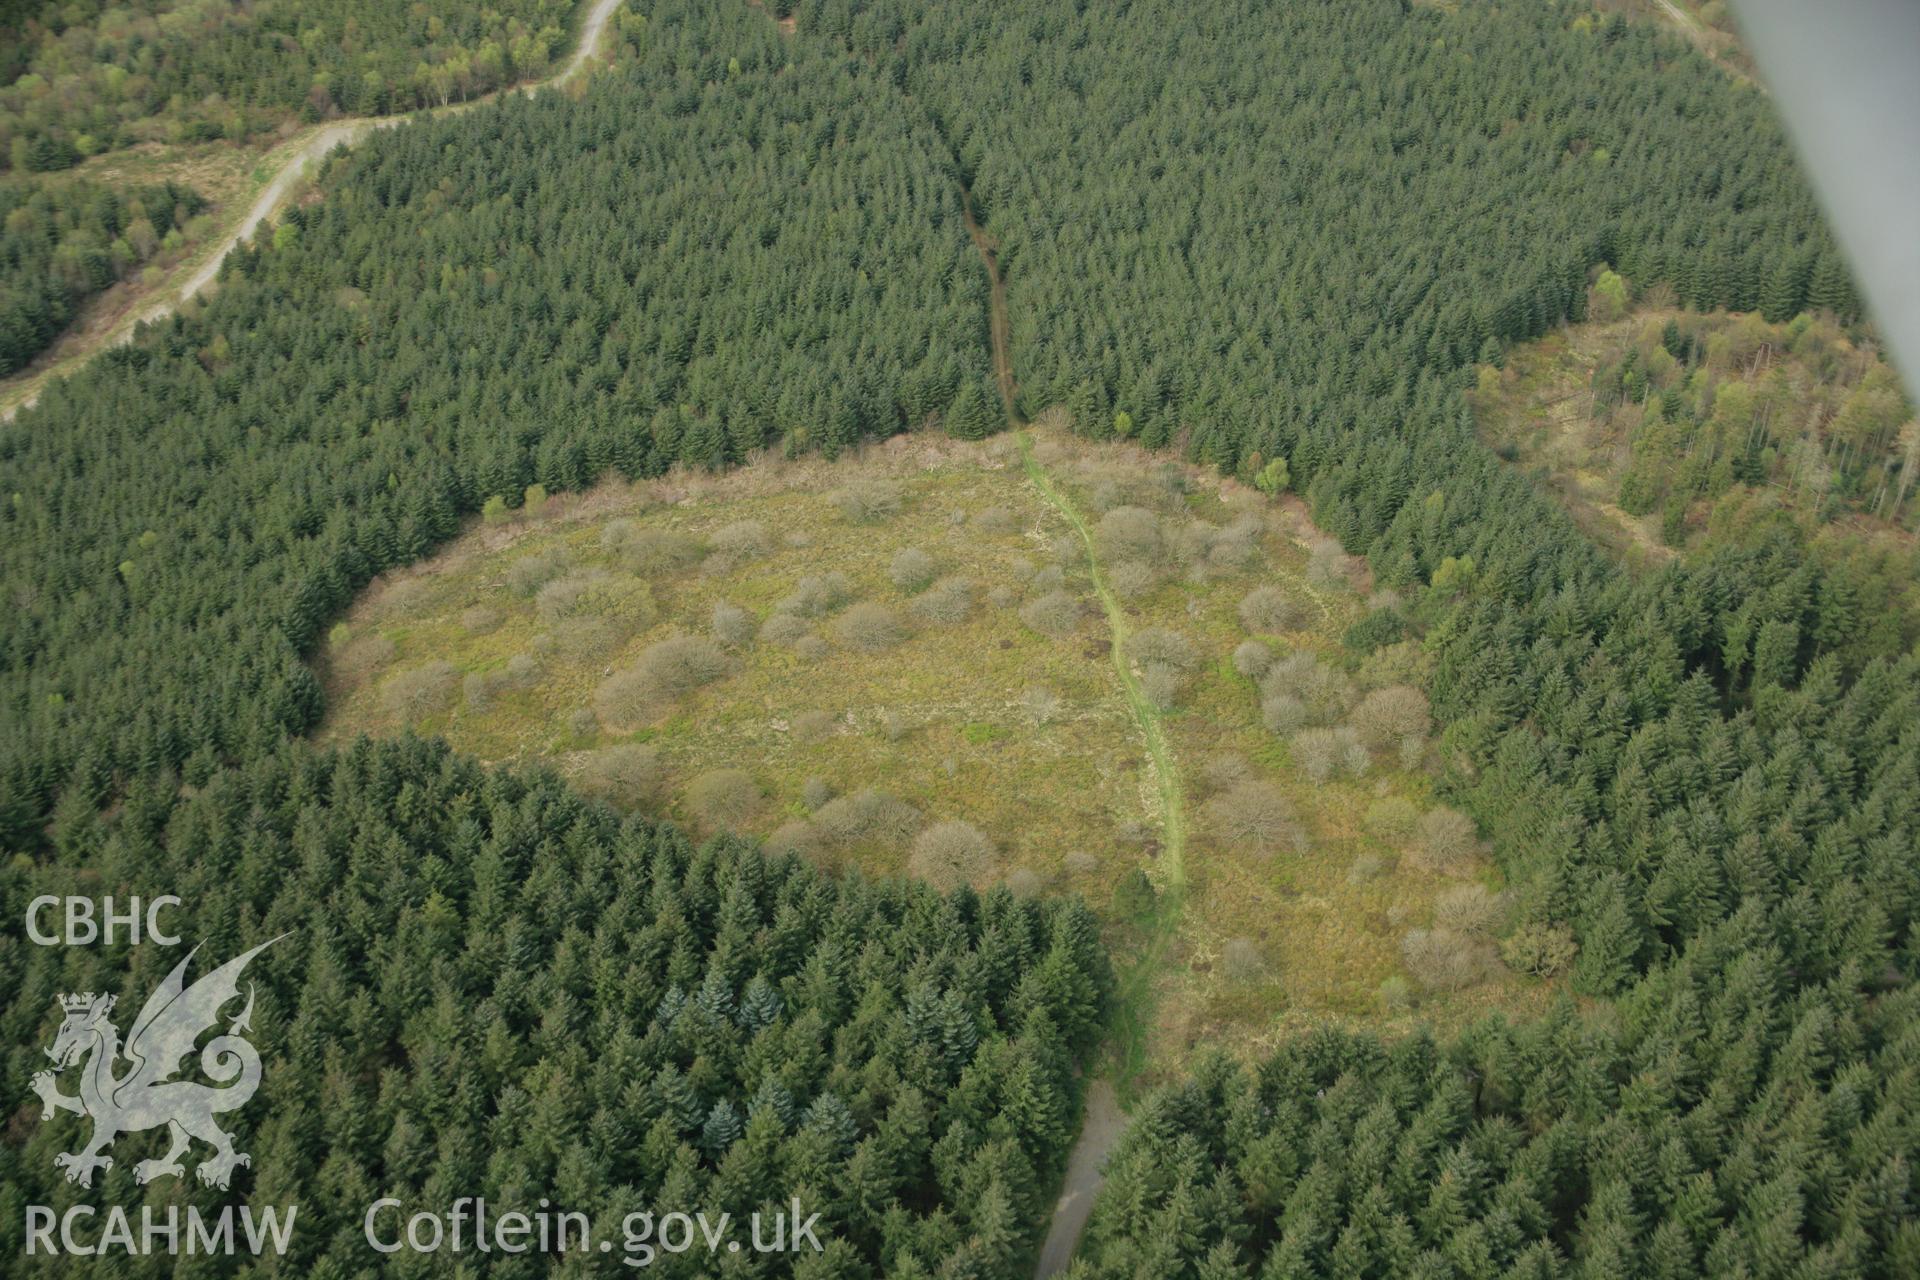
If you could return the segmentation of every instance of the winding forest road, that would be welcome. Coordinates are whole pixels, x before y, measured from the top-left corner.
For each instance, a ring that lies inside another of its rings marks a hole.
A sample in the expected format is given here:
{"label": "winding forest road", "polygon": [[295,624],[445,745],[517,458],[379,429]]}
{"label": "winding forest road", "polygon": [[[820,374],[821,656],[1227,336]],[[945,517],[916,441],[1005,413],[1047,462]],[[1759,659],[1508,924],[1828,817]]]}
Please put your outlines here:
{"label": "winding forest road", "polygon": [[318,126],[289,150],[276,173],[255,198],[241,218],[178,286],[168,286],[156,302],[136,309],[106,330],[92,346],[20,380],[25,391],[0,408],[0,422],[10,421],[18,412],[34,404],[50,378],[70,375],[100,350],[130,342],[139,325],[161,320],[212,282],[231,250],[251,237],[285,205],[312,165],[341,145],[351,146],[373,130],[393,127],[412,119],[450,115],[477,107],[512,92],[532,94],[565,84],[582,72],[597,49],[608,24],[622,0],[592,0],[574,49],[562,69],[544,80],[498,91],[464,102],[412,113],[336,121]]}

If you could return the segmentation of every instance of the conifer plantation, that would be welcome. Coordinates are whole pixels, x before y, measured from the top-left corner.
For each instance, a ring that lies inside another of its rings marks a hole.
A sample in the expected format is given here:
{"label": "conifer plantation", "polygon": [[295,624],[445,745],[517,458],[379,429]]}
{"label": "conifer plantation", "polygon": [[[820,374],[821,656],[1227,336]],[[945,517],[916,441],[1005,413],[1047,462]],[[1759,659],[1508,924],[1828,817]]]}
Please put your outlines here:
{"label": "conifer plantation", "polygon": [[[1658,28],[1580,3],[958,0],[659,0],[582,92],[500,102],[369,136],[225,269],[212,295],[94,361],[0,431],[0,812],[7,904],[41,893],[182,893],[210,955],[294,931],[257,963],[267,1090],[244,1118],[254,1196],[314,1204],[301,1272],[353,1276],[369,1265],[352,1214],[377,1195],[550,1194],[612,1211],[629,1198],[746,1209],[805,1190],[829,1215],[825,1256],[755,1263],[754,1274],[1000,1277],[1029,1274],[1092,1075],[1129,995],[1079,902],[830,875],[723,834],[702,845],[648,814],[621,819],[542,772],[489,767],[415,738],[319,749],[318,646],[363,586],[488,518],[601,479],[742,466],[765,451],[839,456],[896,432],[999,430],[989,276],[967,226],[970,208],[1005,280],[1016,419],[1048,411],[1095,441],[1122,436],[1301,500],[1386,601],[1347,639],[1358,654],[1411,638],[1438,734],[1425,767],[1464,848],[1485,839],[1505,891],[1500,950],[1516,971],[1553,975],[1549,1013],[1391,1037],[1362,1024],[1280,1034],[1247,1059],[1208,1055],[1134,1105],[1071,1274],[1077,1278],[1904,1277],[1920,1273],[1920,655],[1899,616],[1910,585],[1817,551],[1791,523],[1758,521],[1631,572],[1480,438],[1468,392],[1517,345],[1580,320],[1607,270],[1690,308],[1871,330],[1767,99]],[[152,987],[173,961],[165,953],[0,946],[8,1080],[43,1066],[61,991]],[[18,1251],[19,1205],[65,1195],[37,1107],[8,1132],[0,1243]],[[1829,510],[1883,488],[1913,534],[1891,416],[1870,469],[1838,467]],[[670,1274],[736,1274],[696,1253]]]}

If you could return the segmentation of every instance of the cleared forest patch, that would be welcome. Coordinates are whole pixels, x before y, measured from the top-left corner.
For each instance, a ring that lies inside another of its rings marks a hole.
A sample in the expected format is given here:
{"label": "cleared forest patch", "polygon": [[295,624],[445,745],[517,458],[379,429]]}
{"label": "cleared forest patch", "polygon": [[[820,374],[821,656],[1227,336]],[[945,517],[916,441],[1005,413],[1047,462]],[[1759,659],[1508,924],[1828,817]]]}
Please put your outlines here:
{"label": "cleared forest patch", "polygon": [[[1294,505],[1127,446],[1095,446],[1042,430],[1033,455],[1088,528],[1085,537],[1029,476],[1011,437],[974,445],[924,435],[898,438],[838,462],[769,460],[725,474],[685,473],[494,511],[434,559],[377,581],[336,628],[320,660],[331,710],[322,738],[433,732],[489,761],[547,760],[590,793],[670,815],[700,831],[739,830],[800,851],[824,867],[1084,896],[1105,918],[1118,959],[1146,949],[1155,897],[1169,889],[1164,779],[1121,681],[1088,547],[1127,622],[1120,653],[1134,688],[1153,700],[1187,814],[1186,905],[1141,994],[1147,1078],[1176,1066],[1194,1044],[1264,1041],[1295,1021],[1325,1018],[1455,1020],[1538,989],[1495,964],[1492,935],[1459,938],[1470,974],[1440,982],[1407,968],[1406,936],[1431,927],[1439,894],[1488,875],[1474,851],[1443,871],[1420,866],[1412,825],[1431,807],[1419,749],[1341,740],[1337,777],[1301,758],[1360,711],[1373,689],[1416,677],[1410,644],[1369,659],[1342,645],[1344,631],[1370,613],[1344,562],[1318,541]],[[1260,676],[1243,673],[1251,641],[1308,683],[1338,669],[1306,720],[1267,728]],[[1364,813],[1384,799],[1406,827],[1365,829]]]}

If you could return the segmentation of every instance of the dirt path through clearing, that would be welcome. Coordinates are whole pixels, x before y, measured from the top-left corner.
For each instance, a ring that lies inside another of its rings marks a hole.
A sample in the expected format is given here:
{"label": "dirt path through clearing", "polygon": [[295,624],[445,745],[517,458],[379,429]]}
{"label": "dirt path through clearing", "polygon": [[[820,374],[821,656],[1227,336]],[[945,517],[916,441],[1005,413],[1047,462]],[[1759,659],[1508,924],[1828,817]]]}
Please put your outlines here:
{"label": "dirt path through clearing", "polygon": [[1090,1214],[1092,1205],[1102,1182],[1104,1163],[1126,1130],[1128,1122],[1112,1086],[1104,1080],[1096,1080],[1089,1086],[1081,1132],[1070,1154],[1068,1168],[1035,1271],[1036,1280],[1046,1280],[1063,1272],[1071,1261]]}
{"label": "dirt path through clearing", "polygon": [[139,324],[161,320],[213,281],[228,254],[282,208],[313,165],[341,145],[351,146],[373,130],[391,127],[415,118],[449,115],[485,104],[508,92],[536,93],[569,82],[585,68],[620,0],[594,0],[581,26],[579,42],[564,67],[547,80],[427,111],[383,117],[334,121],[317,127],[287,153],[278,171],[251,203],[244,214],[177,287],[168,285],[156,302],[135,309],[101,334],[98,340],[77,354],[18,378],[10,389],[0,384],[0,422],[10,421],[20,410],[31,407],[50,378],[71,375],[99,351],[130,342]]}

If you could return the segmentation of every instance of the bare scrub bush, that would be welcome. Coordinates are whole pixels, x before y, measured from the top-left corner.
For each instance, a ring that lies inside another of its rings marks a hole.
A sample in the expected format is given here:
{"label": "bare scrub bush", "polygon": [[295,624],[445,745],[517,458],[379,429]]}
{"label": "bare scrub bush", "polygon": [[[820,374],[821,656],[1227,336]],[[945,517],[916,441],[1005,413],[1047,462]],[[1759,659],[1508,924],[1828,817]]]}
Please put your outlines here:
{"label": "bare scrub bush", "polygon": [[490,633],[501,625],[503,617],[497,610],[484,606],[476,605],[465,610],[460,616],[460,625],[467,634],[476,636]]}
{"label": "bare scrub bush", "polygon": [[990,507],[973,516],[972,521],[974,527],[984,533],[995,535],[1006,535],[1016,531],[1018,524],[1013,512],[1003,507]]}
{"label": "bare scrub bush", "polygon": [[623,566],[637,573],[652,575],[675,573],[692,567],[704,558],[705,548],[698,539],[682,533],[661,529],[637,528],[630,531],[618,547],[617,558]]}
{"label": "bare scrub bush", "polygon": [[897,646],[907,638],[908,632],[905,623],[895,611],[874,602],[863,602],[851,606],[835,624],[834,631],[841,644],[857,651],[871,653],[884,651]]}
{"label": "bare scrub bush", "polygon": [[802,802],[809,811],[817,811],[834,798],[834,788],[826,778],[815,775],[807,778],[802,784],[801,795]]}
{"label": "bare scrub bush", "polygon": [[1245,758],[1237,754],[1228,753],[1209,757],[1202,766],[1202,780],[1209,791],[1215,793],[1227,791],[1252,779],[1251,767]]}
{"label": "bare scrub bush", "polygon": [[809,661],[815,661],[825,657],[830,651],[827,642],[819,635],[810,633],[799,638],[792,647],[794,652],[800,657]]}
{"label": "bare scrub bush", "polygon": [[1206,551],[1207,561],[1212,568],[1219,572],[1230,573],[1250,570],[1261,562],[1261,539],[1264,533],[1264,524],[1258,515],[1243,515],[1215,532]]}
{"label": "bare scrub bush", "polygon": [[837,570],[820,574],[804,576],[795,583],[794,590],[776,605],[776,612],[790,614],[804,618],[816,618],[828,615],[844,607],[853,597],[851,583],[845,574]]}
{"label": "bare scrub bush", "polygon": [[1301,849],[1305,844],[1304,832],[1295,819],[1293,806],[1282,791],[1271,782],[1247,781],[1237,784],[1208,801],[1202,810],[1214,835],[1223,842],[1244,846],[1262,853],[1271,853],[1284,848]]}
{"label": "bare scrub bush", "polygon": [[1080,877],[1088,875],[1098,870],[1099,861],[1093,854],[1080,850],[1068,853],[1062,865],[1069,876]]}
{"label": "bare scrub bush", "polygon": [[613,725],[633,724],[670,702],[727,675],[729,664],[725,653],[708,638],[677,634],[645,648],[632,666],[605,680],[595,693],[595,707],[604,722]]}
{"label": "bare scrub bush", "polygon": [[973,825],[961,821],[949,821],[930,827],[914,839],[908,861],[910,873],[944,891],[981,883],[991,878],[994,867],[994,849],[990,841]]}
{"label": "bare scrub bush", "polygon": [[1451,874],[1462,874],[1478,849],[1477,833],[1471,819],[1457,810],[1440,805],[1422,815],[1417,825],[1412,856],[1417,864],[1428,870]]}
{"label": "bare scrub bush", "polygon": [[1352,730],[1343,725],[1336,728],[1308,728],[1295,733],[1291,741],[1292,761],[1317,783],[1323,783],[1340,776],[1362,777],[1369,768],[1370,758]]}
{"label": "bare scrub bush", "polygon": [[1067,581],[1067,576],[1064,568],[1057,564],[1050,564],[1039,569],[1031,575],[1027,584],[1029,591],[1036,595],[1064,589]]}
{"label": "bare scrub bush", "polygon": [[1501,955],[1508,965],[1517,971],[1544,978],[1553,976],[1572,962],[1578,949],[1570,929],[1562,925],[1532,923],[1519,927],[1501,943]]}
{"label": "bare scrub bush", "polygon": [[718,601],[714,605],[710,615],[710,632],[715,641],[729,648],[743,648],[753,641],[757,628],[754,618],[746,609],[726,601]]}
{"label": "bare scrub bush", "polygon": [[965,622],[971,614],[973,607],[973,584],[967,578],[955,576],[941,577],[911,603],[910,609],[921,621],[938,625],[954,625]]}
{"label": "bare scrub bush", "polygon": [[488,710],[491,700],[491,691],[490,682],[485,674],[476,672],[467,674],[462,683],[462,702],[464,710],[472,714],[483,714]]}
{"label": "bare scrub bush", "polygon": [[988,593],[988,600],[995,608],[1004,609],[1012,607],[1019,599],[1018,595],[1012,588],[1002,585],[994,588]]}
{"label": "bare scrub bush", "polygon": [[1065,591],[1053,591],[1032,600],[1020,610],[1021,619],[1030,628],[1045,635],[1062,636],[1070,634],[1079,626],[1082,616],[1082,607],[1079,601]]}
{"label": "bare scrub bush", "polygon": [[834,496],[834,503],[845,519],[854,524],[872,524],[884,521],[899,513],[903,505],[904,495],[899,485],[890,481],[873,479],[857,481],[839,490]]}
{"label": "bare scrub bush", "polygon": [[792,646],[813,633],[809,624],[802,618],[790,613],[775,612],[760,626],[759,637],[762,642],[782,646]]}
{"label": "bare scrub bush", "polygon": [[708,552],[702,563],[702,570],[709,574],[724,574],[765,555],[772,549],[773,541],[764,525],[757,521],[736,521],[728,524],[713,532],[708,539]]}
{"label": "bare scrub bush", "polygon": [[1393,975],[1382,981],[1378,989],[1378,998],[1384,1012],[1391,1014],[1402,1014],[1410,1011],[1413,1005],[1413,996],[1411,986],[1406,979],[1397,975]]}
{"label": "bare scrub bush", "polygon": [[1027,898],[1037,897],[1044,886],[1038,874],[1029,868],[1021,867],[1013,870],[1006,878],[1004,882],[1009,891],[1018,897]]}
{"label": "bare scrub bush", "polygon": [[760,787],[750,774],[737,768],[722,768],[707,771],[694,778],[687,788],[687,802],[692,811],[709,827],[737,833],[750,822],[759,808],[763,795]]}
{"label": "bare scrub bush", "polygon": [[1263,699],[1261,705],[1261,717],[1264,727],[1274,734],[1280,736],[1287,736],[1305,727],[1309,718],[1306,706],[1299,698],[1289,694],[1277,694]]}
{"label": "bare scrub bush", "polygon": [[503,667],[494,677],[496,683],[504,687],[524,689],[538,683],[542,673],[541,663],[534,655],[525,653],[512,655]]}
{"label": "bare scrub bush", "polygon": [[1277,586],[1265,585],[1250,590],[1242,599],[1238,607],[1238,613],[1243,626],[1248,632],[1256,634],[1271,634],[1296,630],[1305,625],[1310,617],[1307,608],[1290,594]]}
{"label": "bare scrub bush", "polygon": [[349,640],[332,659],[333,669],[349,680],[358,682],[368,679],[375,671],[391,662],[397,654],[397,647],[392,639],[383,634],[373,633]]}
{"label": "bare scrub bush", "polygon": [[1036,728],[1044,727],[1058,717],[1062,703],[1058,695],[1050,689],[1039,686],[1031,686],[1024,691],[1020,700],[1027,717]]}
{"label": "bare scrub bush", "polygon": [[532,597],[547,583],[562,574],[568,568],[568,556],[561,549],[522,556],[515,560],[506,568],[505,581],[510,591],[524,597]]}
{"label": "bare scrub bush", "polygon": [[644,583],[629,577],[619,577],[603,569],[591,568],[571,571],[542,585],[536,596],[536,608],[541,619],[551,626],[587,618],[603,620],[628,633],[649,626],[655,618],[652,599]]}
{"label": "bare scrub bush", "polygon": [[1410,838],[1416,829],[1420,818],[1418,806],[1405,796],[1389,795],[1373,801],[1367,808],[1363,821],[1367,830],[1377,838],[1398,845]]}
{"label": "bare scrub bush", "polygon": [[1186,690],[1188,678],[1184,671],[1164,663],[1148,663],[1139,676],[1142,691],[1154,706],[1162,710],[1170,710],[1179,703]]}
{"label": "bare scrub bush", "polygon": [[1244,677],[1256,680],[1263,676],[1273,662],[1273,653],[1268,646],[1257,640],[1246,640],[1236,647],[1232,655],[1232,662],[1236,671]]}
{"label": "bare scrub bush", "polygon": [[1413,929],[1402,938],[1402,957],[1407,970],[1422,987],[1431,991],[1457,991],[1480,983],[1493,973],[1497,964],[1491,945],[1482,940],[1442,929]]}
{"label": "bare scrub bush", "polygon": [[1166,553],[1166,544],[1159,517],[1141,507],[1121,506],[1109,511],[1101,517],[1096,527],[1096,542],[1104,558],[1114,561],[1131,560],[1152,564],[1160,561]]}
{"label": "bare scrub bush", "polygon": [[1124,646],[1126,657],[1145,670],[1156,665],[1167,667],[1181,673],[1191,672],[1198,663],[1198,654],[1191,640],[1186,636],[1168,628],[1155,626],[1142,629],[1127,637]]}
{"label": "bare scrub bush", "polygon": [[1348,720],[1367,746],[1376,750],[1396,748],[1407,738],[1423,739],[1430,725],[1429,699],[1420,690],[1405,685],[1390,685],[1367,694],[1357,703]]}
{"label": "bare scrub bush", "polygon": [[919,547],[906,547],[897,552],[890,562],[889,577],[895,587],[905,593],[912,594],[925,590],[934,580],[937,570],[933,557]]}
{"label": "bare scrub bush", "polygon": [[658,800],[666,778],[666,771],[655,748],[642,744],[624,743],[588,753],[573,780],[576,787],[584,793],[622,808],[631,808]]}
{"label": "bare scrub bush", "polygon": [[1435,899],[1434,927],[1467,936],[1490,937],[1498,931],[1504,907],[1501,897],[1478,883],[1453,886],[1441,892]]}
{"label": "bare scrub bush", "polygon": [[1135,600],[1151,591],[1157,583],[1158,573],[1150,564],[1139,560],[1123,560],[1109,567],[1106,575],[1109,584],[1116,595],[1123,600]]}
{"label": "bare scrub bush", "polygon": [[1221,959],[1223,973],[1230,980],[1236,982],[1248,982],[1255,981],[1265,976],[1266,964],[1257,943],[1246,937],[1235,937],[1227,941],[1222,948]]}
{"label": "bare scrub bush", "polygon": [[1290,696],[1298,699],[1305,707],[1309,724],[1324,725],[1341,718],[1353,702],[1353,686],[1344,672],[1321,663],[1308,652],[1294,652],[1276,660],[1261,678],[1262,697]]}
{"label": "bare scrub bush", "polygon": [[1326,539],[1316,539],[1310,548],[1307,578],[1313,585],[1326,589],[1345,587],[1349,585],[1346,570],[1346,555],[1337,542]]}
{"label": "bare scrub bush", "polygon": [[814,812],[814,825],[823,841],[836,847],[872,841],[894,847],[910,836],[920,823],[920,812],[909,804],[883,791],[871,788],[864,788],[849,795],[830,800]]}
{"label": "bare scrub bush", "polygon": [[1077,566],[1083,563],[1086,553],[1081,539],[1074,533],[1060,533],[1051,538],[1047,545],[1047,554],[1052,563],[1063,567]]}
{"label": "bare scrub bush", "polygon": [[382,700],[389,712],[409,724],[447,708],[453,699],[458,682],[456,670],[449,662],[438,660],[402,670],[389,677],[382,689]]}
{"label": "bare scrub bush", "polygon": [[602,526],[599,541],[602,552],[610,554],[618,554],[625,546],[636,530],[637,526],[633,520],[626,518],[618,518],[608,522]]}

